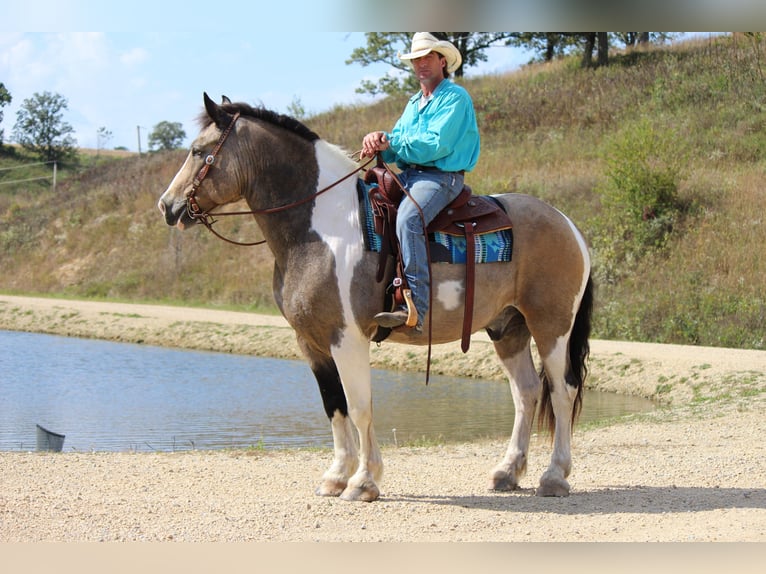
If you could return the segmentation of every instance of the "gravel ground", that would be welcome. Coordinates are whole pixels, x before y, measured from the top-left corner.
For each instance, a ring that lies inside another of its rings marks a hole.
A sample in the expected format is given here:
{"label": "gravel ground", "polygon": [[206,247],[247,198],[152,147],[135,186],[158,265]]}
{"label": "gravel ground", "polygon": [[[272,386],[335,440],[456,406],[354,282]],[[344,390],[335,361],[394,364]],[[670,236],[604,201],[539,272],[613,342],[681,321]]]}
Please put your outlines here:
{"label": "gravel ground", "polygon": [[[652,414],[625,418],[600,428],[576,428],[573,443],[572,493],[568,498],[543,499],[533,496],[537,480],[547,465],[550,449],[547,437],[533,438],[527,475],[516,493],[500,494],[486,491],[487,473],[504,454],[505,444],[497,441],[424,447],[388,447],[382,450],[386,467],[379,500],[370,504],[315,497],[313,491],[332,456],[329,450],[231,451],[197,451],[177,453],[46,453],[0,452],[0,542],[61,541],[171,541],[186,542],[261,541],[382,541],[387,542],[596,541],[766,541],[766,400],[766,352],[593,341],[592,376],[596,388],[651,396],[665,405]],[[278,318],[235,313],[0,296],[0,328],[160,343],[207,339],[234,352],[246,352],[254,337],[273,342],[283,355],[290,332]],[[468,356],[442,348],[444,373],[462,366],[462,372],[492,373],[481,336],[477,337]],[[386,344],[374,353],[379,364],[407,365],[411,349]]]}

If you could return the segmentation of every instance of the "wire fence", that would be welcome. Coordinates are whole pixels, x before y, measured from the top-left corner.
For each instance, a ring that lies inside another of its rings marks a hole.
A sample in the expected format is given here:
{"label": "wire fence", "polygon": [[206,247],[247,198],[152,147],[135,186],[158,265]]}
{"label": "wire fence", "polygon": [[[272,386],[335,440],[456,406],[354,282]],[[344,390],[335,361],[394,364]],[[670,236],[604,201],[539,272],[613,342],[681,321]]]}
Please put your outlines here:
{"label": "wire fence", "polygon": [[56,186],[57,162],[55,161],[49,161],[45,162],[38,162],[9,167],[0,168],[0,173],[17,169],[22,169],[42,165],[48,165],[52,164],[53,166],[51,175],[39,176],[13,180],[4,181],[0,181],[0,186],[14,184],[43,180],[48,180],[52,179],[52,184],[54,191]]}

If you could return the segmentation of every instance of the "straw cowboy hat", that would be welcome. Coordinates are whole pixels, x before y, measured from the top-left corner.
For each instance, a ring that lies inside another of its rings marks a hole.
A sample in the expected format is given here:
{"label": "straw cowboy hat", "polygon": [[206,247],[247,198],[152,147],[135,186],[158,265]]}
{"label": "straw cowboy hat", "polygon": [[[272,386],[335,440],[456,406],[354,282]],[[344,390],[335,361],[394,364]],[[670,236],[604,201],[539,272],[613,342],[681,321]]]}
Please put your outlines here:
{"label": "straw cowboy hat", "polygon": [[447,41],[441,41],[428,32],[418,32],[413,35],[410,53],[398,55],[401,60],[413,60],[424,56],[433,51],[437,52],[446,58],[447,64],[447,72],[451,74],[458,69],[462,62],[462,58],[458,49],[451,43]]}

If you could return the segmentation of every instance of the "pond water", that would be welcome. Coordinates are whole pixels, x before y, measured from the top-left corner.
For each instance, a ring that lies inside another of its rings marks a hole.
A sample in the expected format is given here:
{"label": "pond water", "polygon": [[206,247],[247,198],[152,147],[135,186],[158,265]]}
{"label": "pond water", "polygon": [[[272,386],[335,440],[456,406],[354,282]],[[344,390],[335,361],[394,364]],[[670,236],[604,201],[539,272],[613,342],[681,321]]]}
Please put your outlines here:
{"label": "pond water", "polygon": [[[314,377],[305,362],[166,348],[0,330],[0,450],[35,450],[37,424],[65,436],[64,451],[162,451],[257,446],[267,448],[332,446],[331,434]],[[382,444],[471,441],[482,438],[510,437],[514,410],[508,383],[433,375],[427,387],[422,373],[372,372],[376,432]],[[597,420],[655,408],[649,400],[586,390],[581,420]]]}

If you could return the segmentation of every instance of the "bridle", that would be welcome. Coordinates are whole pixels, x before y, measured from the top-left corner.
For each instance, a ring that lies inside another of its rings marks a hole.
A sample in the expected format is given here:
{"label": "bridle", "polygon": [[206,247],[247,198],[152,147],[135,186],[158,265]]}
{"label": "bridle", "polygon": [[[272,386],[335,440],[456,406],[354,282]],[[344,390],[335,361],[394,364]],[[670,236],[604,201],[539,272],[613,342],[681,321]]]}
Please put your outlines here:
{"label": "bridle", "polygon": [[229,124],[221,134],[214,148],[205,158],[204,164],[194,179],[186,200],[186,210],[189,217],[205,227],[218,238],[231,244],[243,246],[252,246],[264,244],[266,240],[251,242],[241,242],[227,238],[213,229],[213,225],[216,221],[215,217],[245,215],[267,215],[282,212],[307,203],[351,177],[371,163],[375,158],[370,158],[367,162],[329,185],[304,198],[288,204],[271,208],[215,213],[210,213],[217,205],[204,212],[199,206],[196,195],[211,166],[215,163],[217,157],[224,143],[231,132],[240,116],[239,111],[233,115]]}

